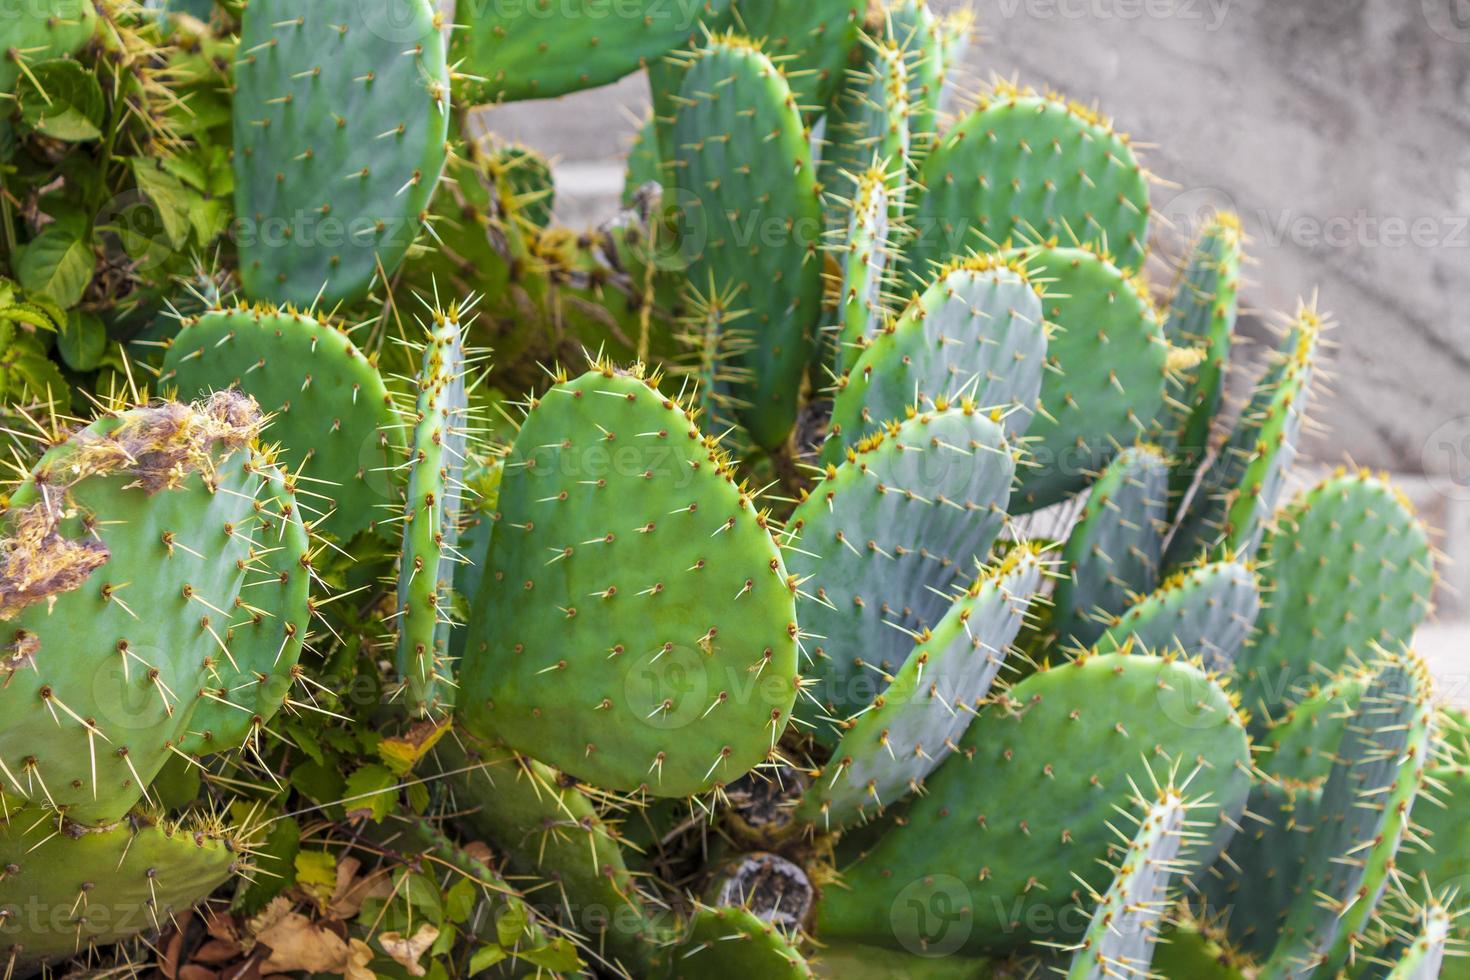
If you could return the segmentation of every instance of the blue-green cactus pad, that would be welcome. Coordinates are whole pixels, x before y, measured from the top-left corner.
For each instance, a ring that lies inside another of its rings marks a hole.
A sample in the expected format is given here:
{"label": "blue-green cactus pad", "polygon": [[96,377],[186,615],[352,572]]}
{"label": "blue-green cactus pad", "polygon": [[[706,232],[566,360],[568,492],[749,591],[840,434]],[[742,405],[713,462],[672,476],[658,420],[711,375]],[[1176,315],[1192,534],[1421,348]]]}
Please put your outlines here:
{"label": "blue-green cactus pad", "polygon": [[968,398],[985,409],[1000,409],[1008,438],[1015,438],[1028,430],[1042,386],[1048,341],[1042,319],[1042,301],[1036,286],[1028,280],[1023,266],[984,258],[960,262],[948,267],[890,323],[872,337],[838,385],[824,458],[830,462],[841,461],[844,449],[892,421],[903,419],[915,405],[926,408],[940,402]]}
{"label": "blue-green cactus pad", "polygon": [[1209,672],[1228,673],[1241,647],[1250,636],[1262,602],[1256,573],[1241,562],[1228,561],[1205,564],[1176,573],[1150,594],[1139,598],[1110,625],[1098,644],[1100,650],[1115,650],[1132,641],[1144,650],[1157,653],[1174,652],[1199,661]]}
{"label": "blue-green cactus pad", "polygon": [[1056,584],[1050,628],[1059,642],[1070,647],[1088,648],[1105,633],[1109,618],[1120,614],[1139,596],[1152,592],[1158,583],[1167,515],[1168,462],[1158,448],[1142,444],[1125,450],[1100,474],[1088,492],[1087,503],[1062,550],[1062,574]]}
{"label": "blue-green cactus pad", "polygon": [[840,467],[831,467],[795,511],[789,525],[795,541],[786,558],[791,572],[804,581],[800,620],[812,662],[805,671],[809,681],[796,710],[818,739],[834,746],[841,722],[870,703],[910,655],[916,638],[939,623],[950,605],[948,596],[972,576],[1004,524],[1015,462],[999,425],[968,403],[938,411],[921,413],[861,442]]}
{"label": "blue-green cactus pad", "polygon": [[1022,545],[1011,550],[1003,561],[985,571],[957,597],[934,629],[925,631],[892,681],[871,705],[851,719],[825,770],[816,776],[797,809],[797,816],[825,827],[836,827],[874,816],[915,790],[951,752],[1001,672],[1046,567],[1036,548]]}
{"label": "blue-green cactus pad", "polygon": [[449,114],[449,81],[440,22],[430,0],[314,0],[305,6],[290,0],[252,0],[244,10],[235,69],[234,132],[235,208],[241,224],[240,271],[244,291],[250,298],[307,305],[319,298],[324,305],[360,300],[379,276],[392,274],[419,233],[423,216],[445,161]]}

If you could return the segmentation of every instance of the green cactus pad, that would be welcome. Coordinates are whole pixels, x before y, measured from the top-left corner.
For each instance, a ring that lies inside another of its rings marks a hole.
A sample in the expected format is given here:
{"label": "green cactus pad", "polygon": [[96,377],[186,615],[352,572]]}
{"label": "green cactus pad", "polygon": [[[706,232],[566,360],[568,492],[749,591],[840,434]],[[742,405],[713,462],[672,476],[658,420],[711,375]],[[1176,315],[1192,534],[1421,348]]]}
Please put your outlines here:
{"label": "green cactus pad", "polygon": [[842,269],[842,277],[838,324],[828,330],[821,353],[823,363],[835,368],[839,378],[851,369],[865,345],[882,327],[891,303],[888,287],[892,276],[891,263],[894,254],[888,175],[879,168],[872,168],[857,175],[845,237],[829,249]]}
{"label": "green cactus pad", "polygon": [[1165,422],[1165,439],[1175,458],[1170,481],[1171,500],[1182,500],[1207,453],[1212,426],[1224,396],[1225,376],[1237,314],[1237,293],[1240,275],[1242,230],[1235,214],[1217,214],[1201,231],[1178,277],[1164,323],[1164,337],[1175,347],[1200,349],[1203,360],[1181,373],[1179,391],[1172,391]]}
{"label": "green cactus pad", "polygon": [[628,870],[617,837],[599,817],[588,795],[564,785],[554,770],[512,752],[470,740],[462,749],[452,737],[436,750],[442,771],[450,773],[458,822],[492,844],[517,872],[557,882],[561,918],[581,935],[590,936],[599,953],[628,970],[646,969],[655,955],[655,944],[665,937]]}
{"label": "green cactus pad", "polygon": [[1382,977],[1386,980],[1455,980],[1454,976],[1446,971],[1446,956],[1455,924],[1455,917],[1438,902],[1430,900],[1417,914],[1417,918],[1409,929],[1397,929],[1396,941],[1389,949],[1395,958],[1390,961],[1370,959],[1361,976],[1368,978]]}
{"label": "green cactus pad", "polygon": [[599,786],[669,796],[689,795],[732,780],[765,758],[790,716],[797,673],[793,587],[754,500],[734,483],[727,461],[678,404],[635,376],[601,365],[573,381],[559,383],[533,402],[505,466],[485,579],[473,603],[461,679],[460,717],[471,730],[503,741]]}
{"label": "green cactus pad", "polygon": [[680,942],[663,949],[657,962],[666,965],[660,974],[674,980],[745,980],[752,977],[774,980],[811,980],[815,976],[793,941],[773,925],[740,907],[701,907],[697,909]]}
{"label": "green cactus pad", "polygon": [[544,229],[551,224],[555,195],[554,180],[550,165],[546,159],[529,148],[516,143],[496,147],[487,154],[484,162],[488,177],[497,187],[501,187],[511,200],[511,209],[533,227]]}
{"label": "green cactus pad", "polygon": [[[910,142],[907,64],[903,50],[893,40],[863,38],[860,50],[864,59],[861,67],[848,69],[834,104],[826,115],[820,164],[823,182],[827,187],[847,189],[855,177],[875,167],[889,175],[888,206],[893,217],[902,216],[909,177],[909,150]],[[848,224],[848,210],[839,199],[831,199],[828,211],[828,227],[840,228]]]}
{"label": "green cactus pad", "polygon": [[1428,611],[1435,577],[1427,534],[1405,498],[1388,484],[1368,474],[1339,471],[1284,508],[1262,545],[1259,564],[1265,605],[1258,619],[1256,643],[1242,652],[1237,664],[1243,706],[1262,724],[1279,715],[1301,685],[1334,677],[1349,666],[1354,658],[1370,660],[1374,643],[1396,651],[1408,642]]}
{"label": "green cactus pad", "polygon": [[1227,548],[1245,559],[1253,556],[1284,489],[1286,475],[1295,458],[1302,422],[1310,400],[1323,321],[1314,310],[1301,309],[1222,448],[1204,470],[1190,497],[1185,501],[1166,555],[1166,566],[1197,560],[1201,554]]}
{"label": "green cactus pad", "polygon": [[1042,388],[1048,341],[1042,319],[1042,299],[1021,266],[979,257],[946,267],[923,293],[914,299],[897,319],[878,332],[856,358],[851,371],[839,382],[824,459],[828,462],[841,461],[844,449],[892,421],[902,420],[915,405],[926,408],[940,402],[968,398],[985,409],[999,409],[1007,435],[1013,438],[1026,431]]}
{"label": "green cactus pad", "polygon": [[[12,92],[26,67],[36,62],[65,56],[77,50],[93,36],[96,22],[96,13],[91,0],[29,0],[6,12],[7,31],[0,56],[0,98]],[[6,116],[10,113],[13,103],[6,105]]]}
{"label": "green cactus pad", "polygon": [[[1203,823],[1238,819],[1249,788],[1249,748],[1244,726],[1224,691],[1189,664],[1164,658],[1111,654],[1093,655],[1031,675],[1013,687],[1005,699],[982,710],[949,760],[928,780],[926,793],[914,799],[906,818],[861,859],[842,870],[841,884],[827,888],[818,921],[823,934],[938,954],[1013,951],[1036,939],[1058,941],[1082,934],[1087,916],[1073,905],[1082,898],[1077,879],[1099,891],[1110,878],[1102,864],[1114,840],[1107,822],[1143,788],[1173,776],[1213,807]],[[1200,847],[1201,864],[1214,860],[1210,847]]]}
{"label": "green cactus pad", "polygon": [[1280,940],[1259,974],[1264,978],[1307,977],[1319,970],[1328,976],[1343,968],[1360,949],[1380,897],[1393,871],[1395,854],[1409,824],[1412,809],[1432,753],[1432,691],[1427,669],[1414,654],[1385,656],[1347,731],[1335,765],[1323,788],[1318,820],[1306,848],[1304,874],[1311,876],[1313,900],[1294,902],[1283,924]]}
{"label": "green cactus pad", "polygon": [[1305,696],[1272,722],[1262,735],[1258,765],[1274,779],[1317,786],[1328,777],[1347,728],[1357,711],[1372,678],[1371,672],[1364,668],[1350,666],[1342,675],[1333,678]]}
{"label": "green cactus pad", "polygon": [[1171,878],[1188,865],[1186,844],[1193,835],[1187,827],[1190,804],[1173,789],[1165,789],[1138,814],[1136,830],[1130,839],[1118,832],[1127,841],[1126,848],[1112,864],[1115,876],[1105,893],[1093,895],[1097,903],[1084,937],[1074,948],[1067,980],[1088,980],[1147,975],[1165,915]]}
{"label": "green cactus pad", "polygon": [[810,965],[815,975],[823,980],[992,980],[994,967],[990,961],[978,958],[954,957],[925,957],[869,945],[833,942],[824,944],[811,958]]}
{"label": "green cactus pad", "polygon": [[1143,445],[1127,448],[1099,475],[1089,491],[1086,507],[1061,552],[1063,570],[1054,590],[1051,629],[1061,643],[1072,647],[1089,648],[1107,629],[1108,618],[1122,613],[1136,596],[1152,592],[1158,582],[1167,514],[1168,461],[1155,446]]}
{"label": "green cactus pad", "polygon": [[720,294],[735,288],[752,311],[747,324],[751,345],[733,362],[747,374],[733,392],[744,404],[738,413],[756,444],[768,449],[783,443],[795,421],[797,398],[821,311],[821,265],[818,247],[822,221],[818,187],[805,129],[785,74],[751,42],[730,36],[715,39],[699,51],[684,76],[673,126],[675,176],[684,211],[681,248],[689,260],[688,280]]}
{"label": "green cactus pad", "polygon": [[[1407,839],[1395,857],[1397,872],[1404,881],[1426,882],[1434,894],[1444,895],[1456,916],[1451,932],[1455,949],[1463,949],[1470,940],[1470,918],[1464,911],[1470,898],[1464,891],[1470,879],[1470,725],[1466,725],[1464,712],[1442,708],[1436,720],[1436,733],[1442,746],[1439,756],[1428,766],[1425,789],[1413,810],[1415,838]],[[1462,957],[1454,956],[1444,962],[1443,980],[1463,980],[1470,971]]]}
{"label": "green cactus pad", "polygon": [[952,595],[986,554],[1004,524],[1015,462],[999,426],[968,403],[935,412],[924,412],[860,443],[841,467],[830,467],[795,511],[789,525],[795,541],[787,556],[789,568],[804,584],[800,620],[812,661],[797,713],[821,742],[835,746],[839,733],[834,727],[870,703],[909,656],[916,639],[943,619]]}
{"label": "green cactus pad", "polygon": [[448,590],[452,588],[460,559],[456,552],[463,485],[460,475],[464,461],[466,414],[465,355],[460,311],[454,306],[446,312],[435,311],[416,384],[417,396],[414,409],[398,585],[396,665],[410,713],[436,717],[452,700],[446,684],[453,671],[447,660],[451,627]]}
{"label": "green cactus pad", "polygon": [[157,932],[207,897],[244,865],[244,852],[215,829],[200,825],[161,823],[135,816],[105,827],[81,826],[35,808],[7,812],[0,834],[0,961],[17,960],[22,967],[73,955],[144,932]]}
{"label": "green cactus pad", "polygon": [[896,43],[904,53],[908,91],[910,141],[915,150],[922,152],[938,137],[938,119],[940,98],[947,72],[953,66],[947,57],[946,19],[936,16],[924,0],[893,0],[884,4],[885,35]]}
{"label": "green cactus pad", "polygon": [[631,205],[636,199],[641,188],[650,183],[662,185],[665,177],[657,139],[657,121],[651,112],[638,131],[627,153],[625,168],[624,189],[621,200],[624,206]]}
{"label": "green cactus pad", "polygon": [[640,0],[614,8],[589,0],[577,0],[571,3],[469,3],[458,6],[448,55],[456,66],[455,95],[467,104],[494,103],[553,97],[614,82],[675,49],[696,42],[702,25],[717,26],[723,23],[731,0],[701,0],[696,4]]}
{"label": "green cactus pad", "polygon": [[1218,861],[1194,879],[1200,889],[1199,903],[1208,931],[1237,957],[1255,961],[1268,956],[1276,944],[1283,921],[1294,904],[1311,901],[1315,882],[1306,875],[1307,850],[1320,812],[1321,786],[1262,779],[1253,784],[1241,826]]}
{"label": "green cactus pad", "polygon": [[240,309],[211,311],[185,323],[164,357],[162,383],[175,386],[183,397],[194,397],[235,386],[255,398],[272,417],[267,436],[282,443],[282,463],[301,474],[300,505],[316,528],[344,539],[391,516],[395,496],[388,471],[391,444],[401,442],[389,394],[379,374],[343,331],[287,310]]}
{"label": "green cactus pad", "polygon": [[310,541],[294,494],[294,483],[273,466],[256,469],[261,481],[261,507],[255,511],[256,523],[251,535],[255,542],[251,581],[239,596],[241,614],[224,635],[231,657],[217,657],[205,685],[210,689],[201,696],[178,747],[185,753],[199,755],[224,752],[239,746],[284,706],[304,644],[308,611]]}
{"label": "green cactus pad", "polygon": [[439,18],[429,0],[315,0],[306,8],[287,0],[253,0],[244,11],[234,77],[235,212],[249,234],[240,240],[240,273],[245,292],[251,298],[299,304],[353,302],[365,296],[375,279],[393,273],[419,232],[424,212],[444,166],[449,113],[449,82]]}
{"label": "green cactus pad", "polygon": [[307,611],[297,580],[288,583],[260,634],[251,625],[249,584],[270,582],[267,592],[279,589],[260,553],[278,542],[264,539],[262,528],[289,525],[296,539],[300,520],[270,510],[275,487],[271,464],[250,451],[262,419],[254,403],[237,393],[220,393],[195,406],[168,403],[106,415],[42,457],[26,482],[10,497],[3,527],[6,564],[0,579],[0,610],[8,636],[0,698],[0,773],[5,792],[34,806],[60,809],[71,820],[111,821],[128,812],[189,730],[192,712],[230,673],[213,668],[240,653],[237,664],[253,664],[265,643],[283,654],[305,634]]}
{"label": "green cactus pad", "polygon": [[1227,673],[1251,632],[1262,602],[1256,573],[1241,562],[1228,561],[1205,564],[1176,573],[1151,594],[1140,598],[1110,625],[1097,647],[1103,651],[1115,650],[1131,642],[1150,652],[1178,652],[1201,663],[1204,668],[1214,673]]}
{"label": "green cactus pad", "polygon": [[796,816],[827,829],[872,817],[916,789],[944,761],[965,730],[1000,673],[1045,569],[1038,549],[1024,545],[1012,549],[1001,563],[983,572],[953,603],[933,630],[925,631],[900,670],[871,706],[847,721],[846,730],[825,771],[816,776],[796,810]]}
{"label": "green cactus pad", "polygon": [[852,48],[857,45],[864,0],[736,0],[733,8],[735,24],[741,33],[758,41],[789,78],[798,106],[811,116],[819,115],[830,102],[842,81]]}
{"label": "green cactus pad", "polygon": [[1106,259],[1083,248],[1037,248],[1020,252],[1032,281],[1042,286],[1044,319],[1051,325],[1039,409],[1027,430],[1026,448],[1031,460],[1021,473],[1015,511],[1029,512],[1061,500],[1085,487],[1088,473],[1096,473],[1124,446],[1132,445],[1149,431],[1163,404],[1168,354],[1160,322],[1143,285]]}
{"label": "green cactus pad", "polygon": [[[972,114],[959,121],[926,158],[917,178],[923,188],[911,218],[915,238],[906,252],[908,274],[915,283],[928,277],[931,266],[967,252],[1016,245],[1037,245],[1053,238],[1065,245],[1083,245],[1110,252],[1124,270],[1138,271],[1146,253],[1150,212],[1146,176],[1124,136],[1113,131],[1108,120],[1073,103],[1005,86],[986,97]],[[1116,355],[1105,360],[1116,365],[1125,358]]]}

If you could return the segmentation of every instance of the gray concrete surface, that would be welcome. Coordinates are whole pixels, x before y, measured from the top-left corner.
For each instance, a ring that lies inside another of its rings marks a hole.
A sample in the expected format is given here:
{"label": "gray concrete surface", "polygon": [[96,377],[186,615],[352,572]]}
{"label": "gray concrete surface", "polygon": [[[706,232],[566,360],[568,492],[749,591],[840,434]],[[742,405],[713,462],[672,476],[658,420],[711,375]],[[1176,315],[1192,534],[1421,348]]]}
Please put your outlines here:
{"label": "gray concrete surface", "polygon": [[[994,74],[1096,103],[1143,147],[1146,165],[1161,179],[1154,192],[1161,255],[1177,251],[1180,237],[1200,214],[1225,206],[1240,212],[1251,240],[1245,304],[1258,318],[1293,309],[1298,296],[1317,293],[1321,307],[1336,313],[1331,392],[1313,412],[1322,428],[1308,452],[1326,464],[1346,460],[1395,471],[1438,534],[1446,559],[1439,622],[1420,637],[1440,676],[1470,704],[1470,566],[1470,3],[1465,0],[988,0],[970,3],[978,14],[981,43],[973,47],[960,84],[973,92]],[[621,156],[648,101],[644,80],[635,78],[546,104],[507,105],[488,112],[490,128],[558,157],[558,211],[563,221],[580,226],[610,214],[621,186]],[[1162,260],[1150,272],[1163,281],[1170,273]]]}

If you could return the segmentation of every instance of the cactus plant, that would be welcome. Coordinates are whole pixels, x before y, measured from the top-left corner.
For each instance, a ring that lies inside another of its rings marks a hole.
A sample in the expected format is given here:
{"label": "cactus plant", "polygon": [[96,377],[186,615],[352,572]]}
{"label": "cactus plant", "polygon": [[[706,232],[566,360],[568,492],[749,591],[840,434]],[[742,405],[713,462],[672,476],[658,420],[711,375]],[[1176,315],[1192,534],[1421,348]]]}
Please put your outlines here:
{"label": "cactus plant", "polygon": [[[1243,231],[1228,214],[1207,218],[1177,265],[1150,251],[1149,173],[1100,111],[1002,82],[949,120],[970,19],[914,0],[510,5],[256,0],[197,13],[99,0],[72,21],[35,2],[1,66],[1,228],[20,287],[0,279],[0,430],[18,464],[0,512],[0,948],[7,972],[99,966],[136,949],[176,977],[211,971],[391,976],[862,977],[1450,977],[1464,936],[1465,728],[1409,649],[1437,585],[1428,535],[1403,497],[1374,475],[1341,470],[1281,507],[1328,351],[1326,315],[1303,303],[1235,419],[1223,391],[1238,363]],[[489,132],[474,100],[528,99],[600,85],[642,69],[653,92],[619,212],[583,232],[558,226],[550,164]],[[158,210],[158,236],[97,212],[98,200],[138,193]],[[57,79],[84,95],[48,109]],[[362,233],[336,242],[319,233],[338,220]]]}

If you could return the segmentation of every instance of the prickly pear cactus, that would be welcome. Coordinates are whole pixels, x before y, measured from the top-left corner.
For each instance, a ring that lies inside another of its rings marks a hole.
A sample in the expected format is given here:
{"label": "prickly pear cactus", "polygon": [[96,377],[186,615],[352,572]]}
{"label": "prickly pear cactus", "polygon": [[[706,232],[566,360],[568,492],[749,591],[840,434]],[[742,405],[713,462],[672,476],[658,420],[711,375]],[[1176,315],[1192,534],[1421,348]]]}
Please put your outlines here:
{"label": "prickly pear cactus", "polygon": [[301,506],[310,524],[343,540],[392,516],[391,448],[403,440],[384,380],[345,332],[290,309],[238,308],[208,312],[186,323],[166,352],[162,381],[189,399],[234,387],[253,397],[271,416],[268,437],[281,443],[284,463],[302,475]]}
{"label": "prickly pear cactus", "polygon": [[675,175],[683,209],[683,252],[689,258],[688,278],[695,286],[721,293],[734,289],[752,312],[740,326],[748,341],[731,360],[743,373],[731,387],[739,417],[757,445],[769,449],[783,442],[795,421],[797,393],[814,344],[821,302],[821,266],[817,249],[822,221],[818,185],[798,102],[782,69],[757,45],[732,35],[714,38],[698,52],[685,72],[673,125]]}
{"label": "prickly pear cactus", "polygon": [[404,684],[404,698],[415,715],[437,715],[451,699],[444,683],[452,672],[448,659],[451,626],[448,593],[454,583],[456,566],[463,561],[457,550],[462,496],[470,491],[461,478],[467,439],[466,360],[460,309],[453,307],[446,311],[435,311],[416,380],[418,391],[412,415],[413,428],[409,453],[402,549],[398,582],[398,617],[397,667]]}
{"label": "prickly pear cactus", "polygon": [[1164,538],[1167,528],[1167,458],[1158,448],[1142,444],[1125,450],[1100,474],[1088,491],[1087,505],[1061,551],[1063,567],[1054,592],[1051,629],[1060,642],[1080,648],[1090,647],[1106,631],[1109,617],[1121,614],[1135,597],[1151,592],[1158,583]]}
{"label": "prickly pear cactus", "polygon": [[102,826],[82,826],[51,814],[30,810],[8,811],[0,835],[0,920],[7,923],[0,941],[0,955],[12,970],[34,966],[49,959],[81,954],[148,929],[156,930],[204,899],[230,877],[251,871],[246,842],[229,836],[223,828],[200,817],[174,821],[139,815]]}
{"label": "prickly pear cactus", "polygon": [[797,809],[797,816],[825,826],[840,826],[881,813],[885,806],[900,801],[940,765],[951,752],[1001,672],[1045,567],[1037,548],[1022,545],[1012,550],[998,566],[986,570],[958,596],[935,627],[922,633],[913,650],[883,692],[874,698],[871,706],[844,721],[842,739],[833,751],[829,770],[819,773]]}
{"label": "prickly pear cactus", "polygon": [[795,511],[787,528],[794,545],[787,554],[788,568],[805,585],[799,612],[811,662],[803,664],[807,686],[797,706],[799,717],[818,740],[834,745],[846,719],[871,703],[908,657],[915,641],[944,617],[952,591],[984,555],[1002,529],[1016,463],[999,424],[967,401],[950,407],[941,402],[934,411],[924,411],[860,442],[841,466],[830,466]]}
{"label": "prickly pear cactus", "polygon": [[461,679],[459,716],[473,731],[504,741],[597,785],[681,797],[731,781],[765,758],[789,719],[797,685],[795,592],[757,500],[736,482],[728,460],[675,399],[635,373],[601,365],[578,378],[561,381],[533,401],[506,462],[484,580],[472,606]]}
{"label": "prickly pear cactus", "polygon": [[1146,176],[1125,136],[1114,131],[1109,120],[1077,104],[1002,85],[983,98],[974,112],[958,122],[927,156],[917,180],[924,189],[911,218],[915,238],[905,254],[911,280],[926,279],[930,266],[973,251],[992,251],[1015,245],[1038,245],[1053,239],[1065,247],[1086,246],[1115,255],[1120,269],[1139,270],[1146,252],[1150,211]]}
{"label": "prickly pear cactus", "polygon": [[1367,473],[1340,471],[1306,492],[1279,514],[1261,549],[1262,591],[1270,597],[1257,621],[1258,638],[1243,652],[1237,665],[1244,706],[1262,723],[1278,715],[1302,685],[1331,679],[1349,666],[1352,658],[1371,660],[1376,645],[1393,652],[1403,648],[1429,610],[1434,571],[1426,533],[1405,498],[1389,485]]}
{"label": "prickly pear cactus", "polygon": [[306,305],[356,301],[395,270],[414,241],[444,164],[449,115],[449,81],[439,15],[428,0],[315,0],[308,8],[277,0],[254,0],[243,10],[235,83],[234,131],[235,207],[249,234],[242,238],[240,270],[246,294],[255,299]]}
{"label": "prickly pear cactus", "polygon": [[457,65],[456,96],[475,104],[547,98],[611,83],[701,37],[701,29],[724,24],[731,0],[699,0],[695,3],[673,4],[652,0],[639,0],[615,10],[581,0],[570,4],[515,4],[469,3],[457,7],[449,52],[450,61]]}
{"label": "prickly pear cactus", "polygon": [[[1108,880],[1101,865],[1113,840],[1108,823],[1138,789],[1174,778],[1213,803],[1211,815],[1200,818],[1210,827],[1238,820],[1249,786],[1249,743],[1243,722],[1224,691],[1189,664],[1160,657],[1112,654],[1086,656],[1028,677],[979,714],[958,744],[959,751],[929,779],[926,793],[913,801],[902,824],[893,827],[872,849],[842,868],[842,886],[828,891],[819,910],[819,928],[826,934],[936,954],[964,951],[967,955],[1015,950],[1034,940],[1062,940],[1077,879],[1100,892]],[[1211,861],[1210,845],[1200,847],[1200,861]],[[935,922],[929,910],[948,910]]]}
{"label": "prickly pear cactus", "polygon": [[[301,518],[278,493],[280,475],[254,444],[263,420],[255,402],[237,392],[222,392],[194,405],[168,403],[109,413],[44,455],[9,499],[5,515],[0,607],[10,639],[6,654],[7,681],[0,689],[0,771],[10,798],[60,811],[70,821],[115,822],[148,793],[148,783],[186,740],[208,741],[193,726],[194,709],[205,700],[223,702],[217,690],[242,670],[264,667],[263,679],[230,694],[250,704],[234,708],[249,725],[274,714],[308,623],[300,553],[281,581],[269,549],[301,545]],[[267,585],[258,608],[246,599],[258,584]],[[267,646],[282,659],[263,662]],[[239,741],[234,730],[220,742]]]}
{"label": "prickly pear cactus", "polygon": [[8,95],[14,91],[18,78],[25,74],[28,66],[48,59],[62,57],[76,50],[94,34],[96,22],[96,11],[91,0],[36,0],[18,6],[8,13],[4,56],[0,58],[0,95]]}
{"label": "prickly pear cactus", "polygon": [[1041,388],[1048,342],[1042,319],[1042,298],[1021,265],[987,257],[955,263],[941,270],[931,285],[905,308],[899,317],[863,343],[850,371],[838,383],[824,460],[835,463],[842,459],[844,449],[917,407],[926,409],[941,401],[967,399],[984,408],[1000,410],[1008,437],[1016,438],[1028,430]]}
{"label": "prickly pear cactus", "polygon": [[[1441,705],[1411,647],[1437,587],[1429,534],[1383,478],[1340,470],[1283,507],[1331,354],[1326,314],[1303,302],[1251,379],[1235,321],[1252,304],[1238,219],[1205,216],[1177,264],[1150,251],[1149,172],[1102,111],[1001,81],[960,106],[972,13],[911,0],[721,0],[597,2],[28,0],[0,32],[0,227],[19,286],[0,278],[0,435],[16,464],[0,504],[0,954],[5,973],[433,977],[1033,978],[1464,980],[1468,724]],[[559,226],[552,162],[494,131],[502,102],[554,97],[639,73],[651,96],[616,214],[582,231]]]}

